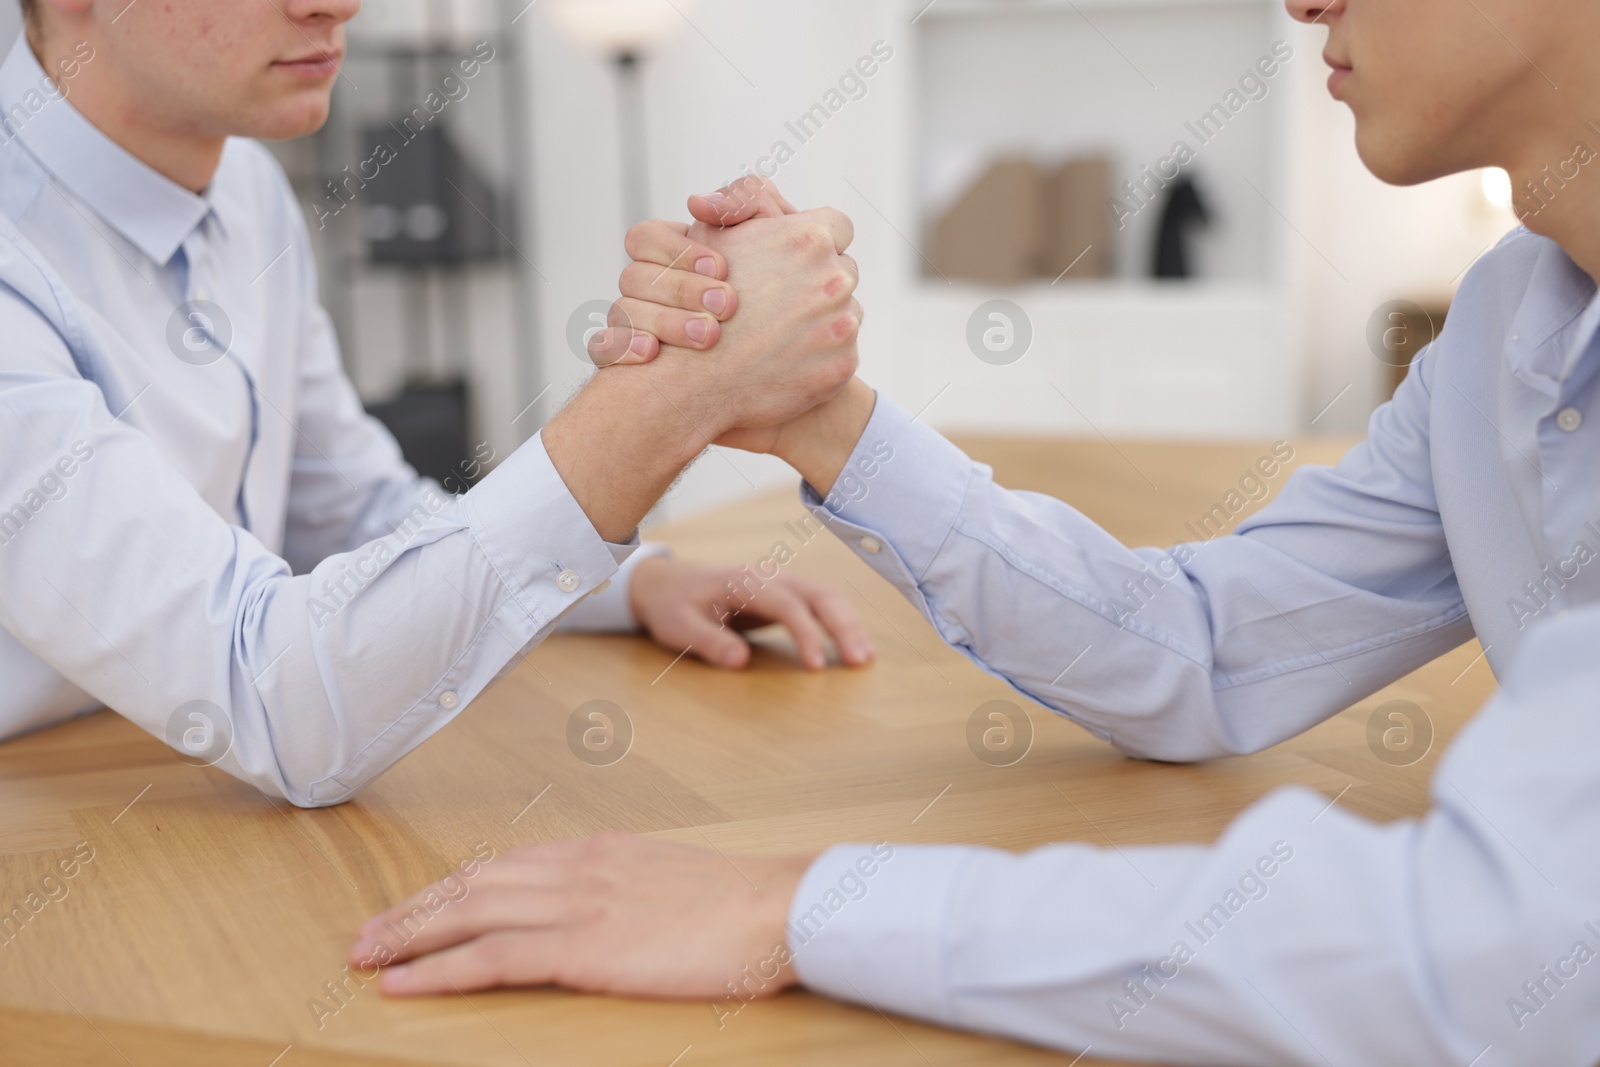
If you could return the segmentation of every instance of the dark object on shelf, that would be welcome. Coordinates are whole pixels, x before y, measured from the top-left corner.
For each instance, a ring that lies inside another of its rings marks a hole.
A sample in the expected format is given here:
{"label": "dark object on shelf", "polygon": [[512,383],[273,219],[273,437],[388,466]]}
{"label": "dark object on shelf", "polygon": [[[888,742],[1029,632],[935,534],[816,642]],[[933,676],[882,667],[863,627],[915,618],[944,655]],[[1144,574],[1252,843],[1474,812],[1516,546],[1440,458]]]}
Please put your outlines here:
{"label": "dark object on shelf", "polygon": [[370,125],[363,128],[363,142],[376,151],[380,145],[389,149],[373,158],[383,161],[361,192],[362,225],[372,262],[414,265],[451,264],[500,258],[510,249],[503,232],[511,225],[502,216],[501,198],[458,150],[441,120],[418,131],[401,121]]}
{"label": "dark object on shelf", "polygon": [[433,479],[457,493],[464,491],[463,472],[471,469],[467,429],[467,387],[464,381],[431,386],[411,385],[392,401],[369,406],[369,412],[389,429],[400,445],[405,460],[422,475]]}
{"label": "dark object on shelf", "polygon": [[1191,230],[1197,226],[1210,225],[1211,216],[1193,178],[1184,176],[1173,182],[1167,189],[1166,202],[1162,211],[1157,238],[1153,277],[1167,279],[1180,279],[1193,277],[1193,270],[1190,252]]}
{"label": "dark object on shelf", "polygon": [[1111,161],[1105,156],[1086,156],[1069,160],[1044,175],[1044,214],[1042,246],[1039,255],[1039,274],[1043,279],[1067,281],[1109,278],[1112,273],[1114,240],[1110,216],[1105,206],[1111,195]]}

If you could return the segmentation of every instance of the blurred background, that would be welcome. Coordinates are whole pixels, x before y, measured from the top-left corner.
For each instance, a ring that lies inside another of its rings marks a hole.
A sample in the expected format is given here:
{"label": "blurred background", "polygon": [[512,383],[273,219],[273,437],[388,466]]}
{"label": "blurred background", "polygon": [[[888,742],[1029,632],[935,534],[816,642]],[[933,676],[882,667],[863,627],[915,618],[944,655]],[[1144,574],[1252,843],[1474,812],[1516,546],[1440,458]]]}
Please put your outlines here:
{"label": "blurred background", "polygon": [[[533,434],[592,374],[581,346],[615,292],[627,222],[643,216],[684,217],[684,199],[749,171],[772,175],[797,206],[835,205],[855,219],[865,308],[862,375],[938,429],[968,432],[1126,437],[1241,438],[1356,434],[1441,324],[1465,269],[1514,224],[1503,174],[1478,172],[1406,190],[1382,186],[1359,164],[1350,114],[1324,91],[1323,31],[1292,24],[1276,0],[371,0],[350,28],[350,53],[327,129],[305,141],[275,145],[305,209],[349,369],[370,409],[394,428],[413,463],[458,491]],[[779,462],[714,449],[672,491],[655,516],[674,519],[793,479]],[[0,6],[0,36],[12,40],[19,22],[12,0]]]}

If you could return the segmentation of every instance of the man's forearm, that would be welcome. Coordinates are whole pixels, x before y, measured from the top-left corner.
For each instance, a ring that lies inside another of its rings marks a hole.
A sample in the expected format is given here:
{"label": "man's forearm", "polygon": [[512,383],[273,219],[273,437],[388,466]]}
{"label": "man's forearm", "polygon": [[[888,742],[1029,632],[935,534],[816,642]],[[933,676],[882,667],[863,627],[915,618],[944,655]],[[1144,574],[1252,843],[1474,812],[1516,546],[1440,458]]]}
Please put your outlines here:
{"label": "man's forearm", "polygon": [[541,436],[553,465],[602,538],[615,544],[626,540],[680,473],[725,428],[684,383],[678,363],[689,355],[668,351],[656,363],[635,368],[616,368],[596,375],[574,401],[545,427]]}
{"label": "man's forearm", "polygon": [[859,378],[854,378],[830,401],[784,426],[772,451],[797,470],[820,495],[826,497],[854,451],[874,412],[877,398],[874,390]]}

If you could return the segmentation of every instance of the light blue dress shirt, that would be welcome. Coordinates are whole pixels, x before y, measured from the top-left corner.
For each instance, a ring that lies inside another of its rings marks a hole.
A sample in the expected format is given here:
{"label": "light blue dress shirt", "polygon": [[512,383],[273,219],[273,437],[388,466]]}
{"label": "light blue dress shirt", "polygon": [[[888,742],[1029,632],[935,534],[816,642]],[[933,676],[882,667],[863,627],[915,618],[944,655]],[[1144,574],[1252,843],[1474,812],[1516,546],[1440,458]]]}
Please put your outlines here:
{"label": "light blue dress shirt", "polygon": [[1017,855],[985,848],[896,846],[887,862],[861,844],[835,847],[814,863],[793,902],[789,937],[805,982],[842,998],[1099,1056],[1201,1064],[1588,1067],[1600,1059],[1600,607],[1600,537],[1600,349],[1595,285],[1552,241],[1518,230],[1467,275],[1442,333],[1371,421],[1369,437],[1335,466],[1297,469],[1274,502],[1232,532],[1171,550],[1127,549],[1065,502],[995,486],[989,471],[882,398],[839,487],[831,528],[977,665],[1132,755],[1193,761],[1262,749],[1301,732],[1476,635],[1504,688],[1440,759],[1428,816],[1383,826],[1356,818],[1306,789],[1280,789],[1244,813],[1215,845],[1103,849],[1068,843]]}
{"label": "light blue dress shirt", "polygon": [[[195,736],[198,756],[213,757],[215,731],[231,730],[231,748],[217,765],[267,792],[303,805],[338,803],[443,726],[560,621],[631,626],[622,579],[598,596],[635,548],[603,542],[534,438],[466,495],[452,498],[404,464],[392,436],[365,414],[343,370],[333,328],[321,305],[303,216],[271,154],[253,142],[232,139],[205,195],[194,195],[146,166],[100,132],[53,88],[23,40],[0,66],[0,337],[0,738],[47,725],[103,704],[168,741]],[[203,700],[226,722],[195,727],[188,711]]]}

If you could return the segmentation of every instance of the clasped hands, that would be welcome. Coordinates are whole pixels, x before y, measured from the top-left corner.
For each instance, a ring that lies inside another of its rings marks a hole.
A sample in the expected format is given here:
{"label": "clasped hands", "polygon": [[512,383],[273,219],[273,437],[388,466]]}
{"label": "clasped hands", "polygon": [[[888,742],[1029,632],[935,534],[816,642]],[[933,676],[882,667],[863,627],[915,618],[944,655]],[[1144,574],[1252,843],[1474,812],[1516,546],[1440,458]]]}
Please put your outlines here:
{"label": "clasped hands", "polygon": [[642,364],[664,359],[703,381],[721,399],[705,429],[706,442],[784,458],[826,496],[870,418],[876,394],[854,375],[858,361],[857,340],[864,312],[855,294],[860,278],[857,262],[847,254],[855,233],[850,218],[830,208],[797,211],[768,179],[747,177],[714,194],[689,198],[693,224],[655,220],[635,225],[626,239],[631,262],[620,278],[621,298],[612,306],[607,329],[594,332],[589,343],[589,357],[601,368]]}
{"label": "clasped hands", "polygon": [[[626,247],[634,261],[624,270],[609,327],[592,335],[589,352],[604,376],[640,374],[646,400],[666,400],[670,432],[689,435],[678,449],[686,459],[712,443],[781,456],[826,495],[873,412],[875,393],[854,376],[862,308],[854,296],[860,271],[846,251],[854,238],[851,220],[832,209],[797,212],[769,182],[751,177],[713,195],[690,198],[695,223],[644,222],[630,230]],[[825,666],[827,637],[834,639],[845,665],[864,665],[874,656],[871,642],[853,605],[836,589],[782,574],[749,602],[727,589],[740,575],[726,568],[698,567],[656,559],[643,562],[633,578],[630,597],[633,614],[659,644],[685,650],[718,666],[738,669],[750,660],[750,647],[738,632],[778,622],[792,633],[800,660],[813,671]]]}

